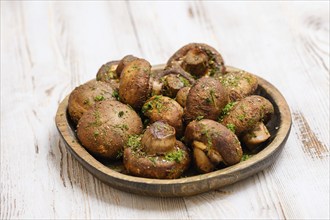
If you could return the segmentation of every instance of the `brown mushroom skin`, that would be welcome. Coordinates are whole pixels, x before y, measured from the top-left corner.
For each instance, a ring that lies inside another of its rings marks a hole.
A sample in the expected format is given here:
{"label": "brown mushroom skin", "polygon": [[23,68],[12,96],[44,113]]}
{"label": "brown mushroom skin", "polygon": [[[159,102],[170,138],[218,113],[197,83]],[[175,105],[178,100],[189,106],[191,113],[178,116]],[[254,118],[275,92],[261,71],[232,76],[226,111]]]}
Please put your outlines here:
{"label": "brown mushroom skin", "polygon": [[256,95],[252,95],[244,98],[235,104],[227,114],[222,119],[221,123],[226,126],[231,125],[235,132],[235,134],[239,137],[245,133],[251,130],[256,126],[258,122],[267,122],[274,113],[274,108],[270,101],[265,98],[261,96]]}
{"label": "brown mushroom skin", "polygon": [[119,95],[120,101],[131,106],[136,110],[139,111],[144,103],[148,98],[151,92],[149,84],[151,70],[151,66],[149,62],[143,59],[136,59],[126,65],[121,74],[119,88]]}
{"label": "brown mushroom skin", "polygon": [[141,119],[133,109],[126,105],[118,101],[103,101],[96,104],[95,107],[86,112],[79,121],[77,128],[77,135],[79,140],[84,147],[95,156],[97,156],[114,160],[119,158],[124,146],[130,135],[139,134],[142,132],[143,127]]}
{"label": "brown mushroom skin", "polygon": [[220,53],[212,47],[206,44],[200,43],[191,43],[186,45],[181,48],[171,56],[167,63],[166,68],[175,67],[180,67],[191,74],[198,78],[207,75],[212,76],[217,75],[221,75],[225,73],[225,68],[224,61]]}
{"label": "brown mushroom skin", "polygon": [[118,65],[116,69],[116,73],[118,77],[119,78],[121,74],[121,73],[125,67],[126,66],[131,62],[137,59],[138,59],[138,58],[132,55],[127,55],[121,59],[118,63]]}
{"label": "brown mushroom skin", "polygon": [[71,93],[69,97],[68,104],[68,112],[73,122],[77,124],[79,120],[85,112],[92,108],[97,102],[105,100],[114,100],[116,99],[114,95],[115,91],[110,84],[101,81],[91,80],[75,88]]}
{"label": "brown mushroom skin", "polygon": [[226,74],[222,76],[218,77],[221,83],[227,91],[229,95],[230,101],[235,101],[240,100],[248,96],[253,94],[256,90],[258,86],[258,80],[256,76],[252,74],[245,71],[239,70],[241,71],[232,71],[226,72]]}
{"label": "brown mushroom skin", "polygon": [[181,88],[191,86],[191,85],[188,80],[179,75],[171,74],[170,74],[161,79],[163,85],[161,93],[166,96],[173,98],[177,95],[178,92]]}
{"label": "brown mushroom skin", "polygon": [[[194,141],[200,142],[204,144],[207,148],[203,149],[207,155],[210,151],[214,151],[220,154],[222,162],[226,165],[230,166],[240,162],[243,154],[241,146],[237,136],[223,125],[215,121],[207,119],[203,119],[199,121],[194,121],[190,122],[186,128],[185,133],[185,141],[188,146],[192,146]],[[210,170],[199,170],[203,172],[208,172],[212,171],[212,166]]]}
{"label": "brown mushroom skin", "polygon": [[167,122],[167,123],[175,128],[177,137],[180,137],[183,133],[183,123],[182,119],[183,115],[183,108],[175,100],[165,96],[158,95],[152,97],[146,101],[142,108],[142,112],[150,121],[150,123],[153,123],[157,121],[162,121]]}
{"label": "brown mushroom skin", "polygon": [[140,152],[136,152],[131,148],[125,148],[124,153],[124,158],[123,162],[125,167],[129,174],[137,176],[149,178],[166,179],[174,179],[180,177],[185,170],[189,167],[190,161],[190,157],[188,148],[180,141],[176,141],[176,144],[174,148],[173,152],[180,150],[183,154],[182,160],[180,162],[174,161],[169,161],[165,159],[165,156],[161,156],[155,155],[149,156]]}
{"label": "brown mushroom skin", "polygon": [[186,106],[186,102],[190,89],[190,87],[184,87],[180,89],[177,93],[175,100],[184,108]]}
{"label": "brown mushroom skin", "polygon": [[185,110],[184,115],[184,119],[187,123],[199,117],[202,117],[208,119],[217,120],[218,117],[222,110],[228,102],[229,100],[227,92],[218,80],[214,78],[208,77],[203,77],[196,81],[194,85],[191,88],[189,92],[187,97]]}
{"label": "brown mushroom skin", "polygon": [[107,62],[108,63],[102,65],[98,71],[96,75],[96,80],[106,82],[111,82],[116,79],[119,79],[119,75],[116,72],[116,70],[120,61],[115,60],[117,61],[113,61]]}

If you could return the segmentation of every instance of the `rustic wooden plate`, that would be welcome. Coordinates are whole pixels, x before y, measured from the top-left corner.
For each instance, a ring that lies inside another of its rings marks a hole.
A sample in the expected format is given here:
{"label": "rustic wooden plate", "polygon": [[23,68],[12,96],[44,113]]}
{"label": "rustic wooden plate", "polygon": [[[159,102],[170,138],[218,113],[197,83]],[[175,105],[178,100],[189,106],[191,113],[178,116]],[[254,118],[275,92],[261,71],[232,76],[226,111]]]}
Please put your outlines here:
{"label": "rustic wooden plate", "polygon": [[[129,192],[147,195],[167,197],[188,196],[205,192],[231,184],[246,178],[264,169],[274,162],[282,150],[290,132],[291,126],[291,114],[287,102],[278,90],[271,84],[258,76],[259,83],[258,94],[270,100],[274,106],[275,110],[275,114],[267,125],[271,135],[271,139],[263,146],[262,150],[247,160],[233,166],[222,169],[206,174],[200,174],[190,173],[187,177],[171,180],[164,180],[143,178],[127,175],[119,172],[117,164],[108,164],[92,156],[79,142],[75,133],[75,128],[68,116],[67,109],[69,95],[60,103],[55,119],[57,127],[66,144],[68,150],[88,171],[107,184],[118,189]],[[163,65],[159,65],[152,68],[156,71],[162,69]],[[231,67],[227,67],[227,69],[237,70],[237,68]]]}

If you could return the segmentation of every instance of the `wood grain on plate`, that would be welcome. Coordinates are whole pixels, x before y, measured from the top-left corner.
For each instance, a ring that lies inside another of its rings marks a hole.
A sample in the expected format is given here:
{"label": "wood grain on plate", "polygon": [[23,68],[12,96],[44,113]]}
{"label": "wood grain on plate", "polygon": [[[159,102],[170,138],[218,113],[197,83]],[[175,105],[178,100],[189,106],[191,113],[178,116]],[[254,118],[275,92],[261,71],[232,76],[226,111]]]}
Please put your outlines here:
{"label": "wood grain on plate", "polygon": [[[289,108],[284,98],[276,88],[268,82],[258,77],[259,84],[258,93],[271,101],[275,109],[275,113],[270,121],[267,125],[272,136],[265,148],[247,160],[235,165],[219,170],[210,173],[190,176],[171,180],[164,180],[144,178],[127,175],[116,171],[106,166],[89,154],[79,142],[75,134],[75,129],[67,113],[68,100],[69,94],[60,104],[56,116],[56,124],[59,131],[66,143],[67,148],[80,163],[91,173],[104,182],[116,188],[126,191],[141,194],[156,196],[170,197],[181,196],[188,196],[197,194],[211,190],[234,183],[258,172],[273,163],[283,148],[289,134],[291,126],[291,116]],[[163,67],[160,65],[153,68],[155,72]],[[237,69],[232,67],[228,67],[228,69]]]}

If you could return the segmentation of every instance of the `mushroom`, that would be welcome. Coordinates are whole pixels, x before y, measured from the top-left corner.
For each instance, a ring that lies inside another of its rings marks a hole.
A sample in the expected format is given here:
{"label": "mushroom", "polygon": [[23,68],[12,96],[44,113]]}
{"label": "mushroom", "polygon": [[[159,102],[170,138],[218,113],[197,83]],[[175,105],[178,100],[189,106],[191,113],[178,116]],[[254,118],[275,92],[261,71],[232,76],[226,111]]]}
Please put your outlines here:
{"label": "mushroom", "polygon": [[116,90],[112,88],[110,84],[100,81],[92,80],[75,88],[71,93],[69,97],[68,104],[68,112],[73,122],[77,124],[79,120],[85,112],[92,108],[94,104],[100,101],[107,100],[116,100]]}
{"label": "mushroom", "polygon": [[244,98],[239,101],[234,103],[230,103],[231,107],[225,106],[227,107],[226,111],[222,113],[221,123],[226,126],[230,128],[246,145],[252,151],[256,149],[259,145],[267,140],[270,136],[270,135],[264,123],[267,123],[274,112],[274,108],[270,101],[263,97],[257,95],[253,95]]}
{"label": "mushroom", "polygon": [[125,67],[126,66],[131,62],[137,59],[138,59],[138,58],[132,55],[127,55],[120,60],[116,69],[116,73],[118,77],[119,78],[121,74],[121,73]]}
{"label": "mushroom", "polygon": [[222,163],[228,166],[233,165],[240,162],[243,154],[241,146],[237,136],[224,126],[221,124],[215,121],[207,119],[203,119],[197,122],[197,120],[190,122],[186,128],[185,133],[184,140],[188,146],[192,146],[193,150],[193,158],[197,169],[202,173],[207,173],[215,170],[218,165]]}
{"label": "mushroom", "polygon": [[124,152],[124,165],[129,174],[137,176],[150,178],[167,179],[179,178],[185,170],[189,167],[190,159],[188,148],[181,142],[175,139],[175,129],[167,123],[161,121],[157,121],[148,127],[143,135],[132,135],[127,142]]}
{"label": "mushroom", "polygon": [[186,72],[181,68],[171,68],[161,71],[154,76],[152,78],[153,91],[152,93],[153,95],[157,95],[161,94],[169,97],[174,98],[179,90],[184,87],[187,86],[191,86],[195,81],[193,77],[188,73]]}
{"label": "mushroom", "polygon": [[124,146],[130,135],[136,135],[142,133],[143,126],[141,119],[133,109],[126,105],[118,101],[103,101],[96,104],[95,107],[86,112],[80,119],[77,128],[77,136],[83,146],[94,155],[97,156],[110,159],[119,159],[122,155]]}
{"label": "mushroom", "polygon": [[184,87],[180,89],[177,93],[175,100],[184,108],[186,105],[187,96],[188,96],[190,89],[190,87]]}
{"label": "mushroom", "polygon": [[131,106],[136,110],[139,111],[146,100],[149,96],[150,92],[149,80],[150,78],[151,66],[149,62],[143,59],[135,59],[129,63],[125,66],[121,73],[119,88],[119,95],[120,101]]}
{"label": "mushroom", "polygon": [[96,79],[97,81],[101,81],[109,83],[112,87],[118,90],[119,86],[119,77],[117,73],[116,72],[117,67],[120,61],[116,61],[111,61],[106,63],[101,66],[96,75]]}
{"label": "mushroom", "polygon": [[252,74],[245,71],[239,70],[240,71],[235,70],[233,71],[229,71],[224,75],[219,77],[219,79],[221,83],[227,91],[229,95],[230,101],[236,101],[253,94],[256,90],[258,86],[258,81],[257,77]]}
{"label": "mushroom", "polygon": [[171,56],[167,63],[166,68],[174,67],[178,67],[183,69],[188,72],[192,75],[198,78],[207,75],[212,76],[217,75],[221,75],[225,73],[225,68],[223,59],[220,53],[212,47],[206,44],[198,43],[191,43],[186,45],[181,48]]}
{"label": "mushroom", "polygon": [[150,123],[152,123],[161,120],[167,123],[175,128],[178,137],[182,135],[183,131],[183,124],[182,120],[183,112],[183,108],[174,100],[168,97],[160,95],[157,95],[152,97],[146,101],[142,108],[142,113],[149,119]]}
{"label": "mushroom", "polygon": [[217,120],[218,117],[221,111],[228,102],[229,101],[227,91],[223,87],[220,82],[216,79],[211,77],[204,77],[197,80],[190,90],[187,97],[185,110],[184,113],[184,118],[187,123],[197,118],[203,117],[208,119]]}

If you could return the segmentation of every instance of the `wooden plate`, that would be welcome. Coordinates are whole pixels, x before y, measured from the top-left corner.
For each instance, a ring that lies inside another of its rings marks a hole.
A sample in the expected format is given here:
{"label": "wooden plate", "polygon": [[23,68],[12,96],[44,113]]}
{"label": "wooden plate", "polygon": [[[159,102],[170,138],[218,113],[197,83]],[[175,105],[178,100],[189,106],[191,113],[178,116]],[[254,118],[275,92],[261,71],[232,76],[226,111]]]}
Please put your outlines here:
{"label": "wooden plate", "polygon": [[[271,84],[258,76],[259,84],[257,93],[271,101],[275,109],[275,113],[271,120],[267,125],[268,129],[271,134],[271,138],[265,145],[260,152],[248,159],[235,165],[206,174],[193,174],[190,176],[172,180],[167,180],[151,179],[132,176],[121,173],[117,171],[112,164],[107,164],[93,157],[79,142],[75,133],[75,128],[69,117],[67,112],[68,100],[69,95],[60,103],[55,119],[57,127],[66,144],[68,150],[88,171],[104,182],[115,188],[128,192],[147,195],[167,197],[188,196],[205,192],[231,184],[246,178],[264,169],[274,162],[282,150],[290,132],[291,126],[291,114],[287,103],[279,91]],[[163,65],[159,65],[152,68],[156,71],[162,69]],[[237,68],[231,67],[227,67],[227,69],[238,70]]]}

